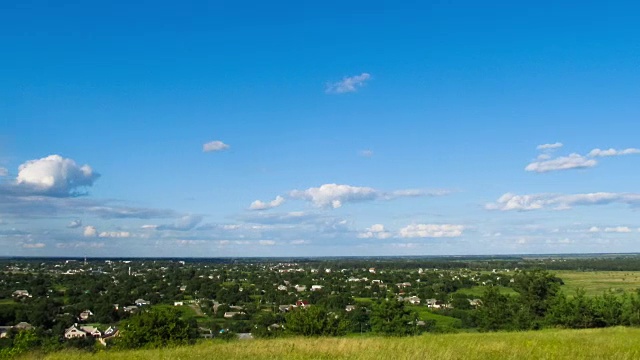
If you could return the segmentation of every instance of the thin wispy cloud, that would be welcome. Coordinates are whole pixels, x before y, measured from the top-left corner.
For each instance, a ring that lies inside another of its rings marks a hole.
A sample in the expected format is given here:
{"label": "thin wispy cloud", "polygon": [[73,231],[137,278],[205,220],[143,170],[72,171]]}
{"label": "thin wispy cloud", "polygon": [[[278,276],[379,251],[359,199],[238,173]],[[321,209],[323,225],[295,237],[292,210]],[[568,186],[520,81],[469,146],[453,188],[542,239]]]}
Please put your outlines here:
{"label": "thin wispy cloud", "polygon": [[338,94],[354,92],[358,91],[358,89],[364,86],[367,81],[371,79],[371,75],[368,73],[364,73],[355,76],[345,77],[339,81],[327,84],[325,92],[329,94]]}
{"label": "thin wispy cloud", "polygon": [[463,225],[451,224],[411,224],[401,229],[398,235],[402,238],[445,238],[458,237],[462,236],[465,227]]}
{"label": "thin wispy cloud", "polygon": [[542,144],[537,146],[537,150],[554,150],[563,147],[563,144],[559,142],[554,143]]}
{"label": "thin wispy cloud", "polygon": [[372,150],[362,150],[358,152],[361,157],[369,158],[373,157],[374,153]]}
{"label": "thin wispy cloud", "polygon": [[519,195],[511,193],[507,193],[501,196],[496,202],[487,204],[484,207],[489,210],[514,211],[526,211],[547,209],[560,210],[566,210],[576,206],[602,205],[613,204],[624,204],[634,206],[640,205],[640,194],[636,193],[619,193],[600,192],[596,193],[570,194],[541,194]]}
{"label": "thin wispy cloud", "polygon": [[636,154],[640,154],[640,149],[632,148],[617,150],[612,148],[604,150],[597,148],[590,151],[587,155],[583,155],[576,153],[572,153],[567,156],[560,156],[554,158],[548,153],[562,147],[562,143],[555,143],[553,144],[547,144],[539,145],[536,149],[546,152],[538,156],[536,160],[532,162],[525,167],[525,171],[541,173],[575,169],[583,169],[595,167],[598,163],[597,158],[611,157],[618,156]]}

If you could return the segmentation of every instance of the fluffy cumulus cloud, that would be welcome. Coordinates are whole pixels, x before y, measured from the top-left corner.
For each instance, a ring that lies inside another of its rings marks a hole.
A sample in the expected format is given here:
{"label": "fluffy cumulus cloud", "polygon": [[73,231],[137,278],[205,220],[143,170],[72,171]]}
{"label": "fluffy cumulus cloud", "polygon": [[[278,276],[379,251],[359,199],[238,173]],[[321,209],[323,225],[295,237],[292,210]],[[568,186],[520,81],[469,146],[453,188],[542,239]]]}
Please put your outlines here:
{"label": "fluffy cumulus cloud", "polygon": [[572,194],[540,194],[520,195],[509,193],[503,195],[495,202],[484,205],[487,210],[516,211],[521,211],[538,210],[547,208],[551,208],[555,210],[563,210],[572,208],[574,206],[603,205],[616,203],[636,206],[640,204],[640,194],[632,193],[615,193],[600,192],[596,193]]}
{"label": "fluffy cumulus cloud", "polygon": [[445,190],[427,191],[413,189],[405,190],[398,190],[390,192],[385,192],[368,187],[363,187],[340,184],[324,184],[319,187],[315,187],[304,190],[295,190],[290,192],[289,196],[293,198],[306,200],[318,207],[326,207],[337,208],[341,207],[344,203],[368,201],[381,199],[388,200],[403,197],[436,196],[442,196],[451,192]]}
{"label": "fluffy cumulus cloud", "polygon": [[249,208],[251,210],[266,210],[270,209],[275,208],[283,204],[285,201],[284,197],[278,195],[275,199],[269,202],[265,202],[258,200],[252,202]]}
{"label": "fluffy cumulus cloud", "polygon": [[371,75],[368,73],[364,73],[355,76],[345,77],[341,80],[337,82],[327,84],[326,93],[342,94],[343,93],[356,92],[360,87],[364,86],[367,81],[371,79]]}
{"label": "fluffy cumulus cloud", "polygon": [[0,190],[20,195],[37,195],[63,197],[81,195],[80,189],[91,186],[99,176],[89,165],[85,165],[79,166],[74,160],[62,157],[58,155],[51,155],[44,158],[28,161],[19,166],[18,174],[14,182]]}
{"label": "fluffy cumulus cloud", "polygon": [[460,237],[463,233],[464,229],[464,225],[446,224],[412,224],[401,229],[399,233],[400,237],[405,238],[443,238]]}
{"label": "fluffy cumulus cloud", "polygon": [[158,225],[156,228],[158,230],[164,230],[185,231],[192,230],[202,221],[203,217],[199,215],[185,215],[173,223],[169,224]]}
{"label": "fluffy cumulus cloud", "polygon": [[562,143],[556,143],[552,144],[547,144],[539,145],[537,149],[545,152],[537,157],[537,159],[526,166],[524,170],[533,172],[542,173],[574,169],[582,169],[595,167],[598,163],[597,158],[609,157],[634,154],[640,154],[640,149],[632,148],[617,150],[612,148],[604,150],[597,148],[592,150],[586,155],[582,155],[577,153],[573,153],[567,156],[561,156],[553,158],[549,153],[561,147]]}
{"label": "fluffy cumulus cloud", "polygon": [[86,237],[94,237],[97,235],[97,231],[95,227],[93,226],[85,226],[83,231],[83,235]]}
{"label": "fluffy cumulus cloud", "polygon": [[629,227],[623,226],[618,226],[616,227],[606,227],[604,230],[604,232],[611,233],[629,233],[632,231]]}
{"label": "fluffy cumulus cloud", "polygon": [[375,224],[368,228],[363,232],[359,233],[358,236],[360,238],[369,238],[386,239],[391,237],[392,236],[391,232],[387,231],[386,230],[383,224]]}
{"label": "fluffy cumulus cloud", "polygon": [[203,145],[203,152],[216,152],[228,149],[230,146],[221,141],[217,140],[213,141],[211,141],[204,144]]}

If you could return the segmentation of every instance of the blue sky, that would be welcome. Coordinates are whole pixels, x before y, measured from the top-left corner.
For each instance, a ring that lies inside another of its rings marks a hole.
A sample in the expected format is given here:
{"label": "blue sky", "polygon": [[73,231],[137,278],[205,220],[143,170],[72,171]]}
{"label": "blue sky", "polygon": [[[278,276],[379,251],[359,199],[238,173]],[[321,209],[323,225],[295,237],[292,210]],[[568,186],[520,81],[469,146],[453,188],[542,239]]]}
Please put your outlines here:
{"label": "blue sky", "polygon": [[640,191],[640,131],[638,97],[640,78],[640,6],[632,2],[531,3],[451,1],[425,2],[322,2],[309,5],[296,2],[110,2],[104,3],[32,1],[0,4],[0,239],[0,255],[105,256],[188,256],[407,255],[611,252],[638,252]]}

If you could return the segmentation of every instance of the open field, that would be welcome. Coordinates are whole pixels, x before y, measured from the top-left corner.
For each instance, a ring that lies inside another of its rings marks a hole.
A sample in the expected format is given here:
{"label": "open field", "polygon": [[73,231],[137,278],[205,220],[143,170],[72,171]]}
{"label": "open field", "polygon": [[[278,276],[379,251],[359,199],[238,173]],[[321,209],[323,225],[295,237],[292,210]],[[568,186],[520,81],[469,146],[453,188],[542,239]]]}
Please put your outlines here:
{"label": "open field", "polygon": [[[478,297],[481,297],[484,293],[487,287],[483,286],[475,286],[470,288],[464,288],[457,290],[457,293]],[[498,286],[493,287],[501,293],[505,295],[513,295],[517,294],[511,287]]]}
{"label": "open field", "polygon": [[640,287],[640,271],[590,271],[586,272],[576,271],[551,271],[563,280],[565,284],[562,288],[564,292],[568,295],[574,294],[576,289],[581,288],[585,290],[586,294],[591,296],[600,295],[604,292],[610,290],[616,293],[634,291]]}
{"label": "open field", "polygon": [[52,360],[120,359],[124,360],[151,359],[294,359],[442,359],[612,359],[620,360],[640,358],[640,329],[623,328],[576,330],[549,330],[533,332],[498,333],[469,333],[438,335],[430,334],[417,337],[397,338],[366,337],[360,338],[289,338],[270,340],[236,341],[229,342],[215,341],[201,343],[195,346],[169,349],[125,351],[120,352],[112,351],[93,354],[66,351],[42,357],[35,354],[25,357],[25,359],[42,358]]}

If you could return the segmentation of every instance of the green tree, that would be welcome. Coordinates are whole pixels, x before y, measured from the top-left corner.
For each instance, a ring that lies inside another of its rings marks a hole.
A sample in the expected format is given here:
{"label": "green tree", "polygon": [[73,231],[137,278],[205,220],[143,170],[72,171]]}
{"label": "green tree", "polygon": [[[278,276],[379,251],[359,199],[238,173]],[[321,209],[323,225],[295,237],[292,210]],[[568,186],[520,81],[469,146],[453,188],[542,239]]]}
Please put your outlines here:
{"label": "green tree", "polygon": [[186,321],[180,317],[180,312],[171,308],[153,308],[147,311],[144,311],[130,318],[124,325],[121,331],[121,335],[118,339],[118,346],[125,348],[138,348],[145,347],[150,348],[191,343],[198,337],[196,321]]}
{"label": "green tree", "polygon": [[396,299],[386,299],[373,306],[371,317],[371,327],[374,332],[385,335],[396,336],[411,335],[414,331],[415,325],[411,325],[418,317],[406,308],[404,302],[397,301]]}
{"label": "green tree", "polygon": [[324,307],[320,306],[311,306],[307,308],[294,309],[286,315],[286,328],[287,332],[298,335],[309,336],[338,336],[346,334],[348,323],[343,317],[335,313],[326,311]]}

